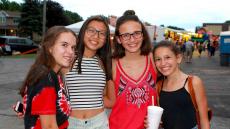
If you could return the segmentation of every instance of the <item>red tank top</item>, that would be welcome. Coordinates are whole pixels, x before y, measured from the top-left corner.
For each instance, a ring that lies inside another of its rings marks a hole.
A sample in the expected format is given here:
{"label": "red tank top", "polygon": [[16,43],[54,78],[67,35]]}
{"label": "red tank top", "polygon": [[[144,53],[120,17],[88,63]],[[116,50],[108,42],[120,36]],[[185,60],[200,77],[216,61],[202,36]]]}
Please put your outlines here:
{"label": "red tank top", "polygon": [[145,69],[142,74],[137,81],[128,76],[124,71],[118,59],[116,65],[115,91],[116,93],[116,102],[113,108],[109,119],[110,129],[143,129],[144,127],[144,119],[147,113],[147,107],[148,105],[152,105],[152,96],[154,96],[154,104],[156,104],[157,103],[156,98],[156,91],[155,87],[156,79],[156,73],[153,67],[152,62],[148,56],[146,56],[146,64]]}

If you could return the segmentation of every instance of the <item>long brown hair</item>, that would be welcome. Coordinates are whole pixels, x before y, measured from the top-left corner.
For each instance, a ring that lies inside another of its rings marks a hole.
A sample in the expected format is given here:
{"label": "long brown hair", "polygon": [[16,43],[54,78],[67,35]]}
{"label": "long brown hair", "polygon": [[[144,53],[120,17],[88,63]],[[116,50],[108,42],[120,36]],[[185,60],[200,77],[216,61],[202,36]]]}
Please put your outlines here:
{"label": "long brown hair", "polygon": [[65,32],[69,32],[71,33],[77,38],[76,34],[71,30],[66,28],[63,26],[53,26],[55,27],[51,27],[47,32],[42,42],[36,57],[35,61],[31,67],[20,89],[20,92],[21,96],[24,96],[26,87],[35,85],[40,79],[47,75],[49,71],[53,68],[56,63],[56,62],[49,50],[52,46],[54,46],[57,39],[60,35],[61,34]]}

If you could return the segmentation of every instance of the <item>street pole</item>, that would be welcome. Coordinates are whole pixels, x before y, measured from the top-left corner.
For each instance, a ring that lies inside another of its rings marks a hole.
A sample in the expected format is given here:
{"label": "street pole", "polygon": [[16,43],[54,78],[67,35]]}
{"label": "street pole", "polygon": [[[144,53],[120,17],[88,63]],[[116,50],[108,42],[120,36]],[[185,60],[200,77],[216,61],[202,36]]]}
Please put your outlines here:
{"label": "street pole", "polygon": [[46,31],[46,0],[43,0],[43,20],[42,33],[43,39]]}

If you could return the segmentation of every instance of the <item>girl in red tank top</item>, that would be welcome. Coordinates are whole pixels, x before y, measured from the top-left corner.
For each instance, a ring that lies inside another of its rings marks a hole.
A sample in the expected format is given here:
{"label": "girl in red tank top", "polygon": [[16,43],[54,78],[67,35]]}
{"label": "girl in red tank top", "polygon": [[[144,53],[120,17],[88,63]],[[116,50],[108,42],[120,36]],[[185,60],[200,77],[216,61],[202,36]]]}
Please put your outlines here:
{"label": "girl in red tank top", "polygon": [[[156,89],[155,91],[156,75],[155,68],[153,64],[152,55],[150,54],[151,50],[151,46],[149,38],[146,30],[144,26],[137,16],[136,16],[134,11],[126,11],[124,15],[117,20],[114,44],[115,46],[113,55],[114,59],[113,64],[113,80],[115,85],[115,89],[116,101],[112,109],[109,120],[110,129],[144,129],[144,119],[147,113],[147,106],[152,104],[153,101],[156,105]],[[154,100],[151,99],[154,98]]]}

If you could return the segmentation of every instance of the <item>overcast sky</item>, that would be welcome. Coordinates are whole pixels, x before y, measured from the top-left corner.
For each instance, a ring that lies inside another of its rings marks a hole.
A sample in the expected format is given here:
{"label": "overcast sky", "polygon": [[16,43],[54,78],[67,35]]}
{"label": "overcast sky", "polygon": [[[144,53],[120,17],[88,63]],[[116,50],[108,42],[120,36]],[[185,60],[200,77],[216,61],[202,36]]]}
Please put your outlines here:
{"label": "overcast sky", "polygon": [[[106,16],[111,15],[121,16],[125,10],[130,9],[134,10],[141,20],[148,22],[154,25],[162,25],[168,26],[170,25],[179,27],[190,31],[194,31],[196,26],[202,26],[202,23],[222,23],[226,21],[226,20],[230,20],[230,11],[229,0],[52,0],[59,3],[63,6],[65,10],[70,10],[68,11],[76,12],[85,19],[91,15],[102,14]],[[12,1],[22,2],[24,0],[9,0]]]}

